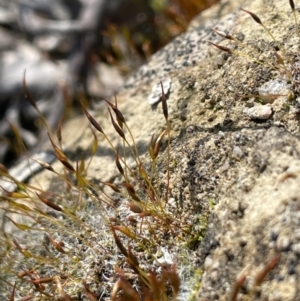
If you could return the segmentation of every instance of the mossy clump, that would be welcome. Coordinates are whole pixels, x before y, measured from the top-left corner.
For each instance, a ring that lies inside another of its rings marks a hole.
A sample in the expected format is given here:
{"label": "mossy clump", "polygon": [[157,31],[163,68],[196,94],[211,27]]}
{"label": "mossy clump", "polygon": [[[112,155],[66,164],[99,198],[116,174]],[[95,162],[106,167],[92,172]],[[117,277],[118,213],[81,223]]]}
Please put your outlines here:
{"label": "mossy clump", "polygon": [[[45,123],[54,154],[63,167],[62,172],[58,172],[53,166],[39,160],[35,160],[56,179],[56,184],[60,188],[49,190],[16,181],[2,165],[1,178],[16,185],[16,191],[9,191],[3,188],[1,197],[2,207],[5,211],[1,239],[1,265],[2,295],[21,300],[99,300],[181,300],[181,276],[187,277],[185,270],[189,255],[193,248],[204,237],[207,218],[199,218],[200,226],[195,224],[188,218],[172,196],[170,188],[170,166],[172,161],[170,154],[171,126],[169,122],[167,100],[162,88],[162,109],[166,127],[159,135],[153,135],[149,144],[148,156],[140,156],[133,134],[117,104],[106,100],[110,122],[120,142],[117,148],[101,126],[83,104],[82,109],[91,126],[93,140],[88,159],[71,160],[62,147],[61,127],[55,137],[41,115],[41,120]],[[115,157],[115,165],[119,175],[111,182],[100,179],[90,179],[89,169],[98,150],[98,140],[100,136],[107,142]],[[34,108],[38,109],[26,86],[24,78],[24,88],[28,99]],[[162,150],[164,144],[166,149]]]}

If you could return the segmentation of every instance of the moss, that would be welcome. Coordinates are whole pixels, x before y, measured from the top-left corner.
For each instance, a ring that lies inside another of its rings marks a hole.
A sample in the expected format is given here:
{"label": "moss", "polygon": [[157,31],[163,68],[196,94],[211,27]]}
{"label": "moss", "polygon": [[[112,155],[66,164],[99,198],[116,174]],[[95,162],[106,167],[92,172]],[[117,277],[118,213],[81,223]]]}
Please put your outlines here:
{"label": "moss", "polygon": [[[18,294],[24,296],[32,294],[36,300],[44,300],[56,298],[63,300],[83,300],[97,298],[105,292],[105,299],[109,299],[109,290],[113,300],[118,295],[125,301],[133,294],[138,298],[138,291],[144,289],[144,294],[163,294],[166,300],[175,300],[179,292],[179,276],[175,266],[175,257],[180,248],[178,244],[188,241],[188,248],[184,248],[187,258],[179,261],[178,265],[186,264],[190,248],[194,247],[204,235],[205,219],[199,218],[200,225],[195,228],[183,215],[184,211],[178,211],[178,207],[171,203],[169,182],[170,172],[170,129],[166,101],[162,101],[166,128],[157,138],[152,137],[149,148],[149,158],[140,157],[133,135],[116,103],[107,102],[115,116],[110,113],[111,124],[127,152],[119,151],[93,116],[83,107],[84,112],[94,130],[90,159],[72,161],[56,141],[53,134],[49,134],[52,146],[58,160],[63,168],[61,172],[45,162],[38,162],[49,172],[58,177],[61,188],[50,191],[23,183],[17,183],[20,188],[15,192],[5,191],[4,201],[9,205],[7,211],[14,214],[9,219],[19,230],[26,231],[25,235],[6,232],[2,243],[13,246],[9,251],[9,261],[1,265],[5,283],[11,285],[16,279],[10,273],[22,273],[16,287]],[[108,182],[104,180],[89,181],[89,166],[93,164],[92,159],[98,149],[98,137],[94,131],[98,132],[108,143],[115,156],[115,164],[119,174],[117,182]],[[163,155],[163,159],[159,159],[162,139],[167,139],[167,146]],[[24,216],[30,220],[26,223],[19,222],[19,216]],[[130,284],[124,274],[134,273]],[[1,176],[15,180],[5,170]],[[131,159],[138,168],[134,168],[128,163]],[[110,279],[103,289],[103,283],[104,279]],[[93,293],[86,285],[93,287]],[[11,290],[7,287],[6,294]],[[85,284],[82,290],[82,280]],[[113,272],[117,266],[117,273]],[[35,236],[34,242],[31,235]]]}

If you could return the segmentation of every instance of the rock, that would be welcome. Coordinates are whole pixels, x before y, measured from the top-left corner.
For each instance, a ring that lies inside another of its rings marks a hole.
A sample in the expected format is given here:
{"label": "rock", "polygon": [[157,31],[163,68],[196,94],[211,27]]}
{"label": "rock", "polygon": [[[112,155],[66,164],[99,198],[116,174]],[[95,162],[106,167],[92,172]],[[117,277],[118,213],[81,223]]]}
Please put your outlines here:
{"label": "rock", "polygon": [[236,146],[235,146],[232,151],[232,157],[237,160],[240,160],[243,156],[244,155],[242,149],[240,147]]}
{"label": "rock", "polygon": [[265,83],[261,86],[258,89],[259,94],[261,99],[262,99],[266,102],[272,102],[282,94],[284,94],[288,88],[288,85],[286,81],[280,80],[272,80],[270,81]]}
{"label": "rock", "polygon": [[[236,1],[223,1],[193,21],[189,30],[154,55],[150,61],[129,78],[118,98],[118,106],[125,116],[127,124],[131,128],[143,160],[147,157],[148,144],[153,133],[160,133],[166,128],[161,106],[151,108],[146,100],[154,84],[169,77],[172,82],[172,89],[168,99],[169,121],[172,128],[171,137],[171,197],[176,200],[178,209],[182,214],[181,218],[191,222],[191,228],[198,235],[187,249],[182,243],[169,250],[171,258],[177,258],[177,267],[182,279],[182,291],[185,295],[179,295],[178,300],[188,300],[190,296],[199,301],[230,300],[236,277],[244,271],[246,278],[237,300],[247,300],[251,296],[252,300],[297,300],[300,284],[296,276],[300,274],[299,245],[300,200],[299,193],[299,122],[297,116],[291,115],[284,105],[295,106],[287,98],[275,99],[274,104],[280,125],[268,117],[273,113],[270,107],[259,105],[245,96],[255,94],[262,85],[283,75],[273,69],[274,45],[261,26],[255,23],[248,14],[239,10],[240,3]],[[289,4],[282,0],[270,5],[261,0],[247,0],[242,3],[244,8],[253,12],[263,19],[280,46],[291,56],[285,63],[293,71],[293,60],[298,54],[298,38],[293,30],[295,26]],[[64,126],[63,144],[73,160],[81,160],[84,149],[90,155],[90,145],[93,138],[85,117],[72,121]],[[115,166],[115,153],[99,138],[99,149],[92,160],[88,173],[91,178],[106,181],[119,178]],[[223,41],[210,30],[212,26],[234,35],[241,32],[245,36],[244,43],[251,43],[251,48],[237,46],[245,56],[256,60],[229,54],[221,66],[215,66],[220,50],[207,45],[206,40],[228,47],[236,47],[233,41]],[[88,274],[94,272],[97,266],[107,261],[105,277],[112,277],[116,260],[112,261],[97,255],[92,260],[76,249]],[[81,213],[94,232],[101,228],[102,208],[87,206]],[[119,137],[111,126],[105,109],[97,113],[91,112],[109,136],[113,145],[121,145]],[[39,184],[45,189],[50,188],[55,176],[43,172],[38,176]],[[249,115],[243,114],[244,110],[255,106],[261,111],[254,117],[268,122],[257,122]],[[266,268],[270,270],[256,291],[251,292],[255,280]],[[82,268],[78,271],[72,268],[72,277],[82,279]],[[101,236],[95,237],[85,232],[82,237],[99,242]],[[118,216],[128,210],[121,201]],[[165,180],[165,165],[159,173],[160,178]],[[61,164],[57,162],[52,165],[58,171],[62,170]],[[291,80],[296,84],[298,74],[294,74]],[[77,296],[80,288],[76,287],[72,292]],[[62,263],[59,270],[68,269]],[[67,282],[65,289],[72,290]],[[212,104],[207,109],[206,100]],[[22,232],[24,239],[31,240]],[[216,106],[221,101],[223,106]],[[32,180],[31,185],[38,185]],[[261,109],[268,111],[262,114]],[[166,157],[162,150],[162,158]],[[76,234],[80,236],[80,228]],[[2,295],[10,293],[6,290]]]}
{"label": "rock", "polygon": [[166,97],[169,95],[171,87],[171,79],[166,79],[162,81],[153,86],[151,93],[148,97],[148,103],[151,105],[157,104],[160,100],[161,102],[162,94],[162,88]]}
{"label": "rock", "polygon": [[261,120],[268,120],[272,113],[272,108],[268,105],[256,105],[256,106],[244,110],[244,113],[252,119]]}

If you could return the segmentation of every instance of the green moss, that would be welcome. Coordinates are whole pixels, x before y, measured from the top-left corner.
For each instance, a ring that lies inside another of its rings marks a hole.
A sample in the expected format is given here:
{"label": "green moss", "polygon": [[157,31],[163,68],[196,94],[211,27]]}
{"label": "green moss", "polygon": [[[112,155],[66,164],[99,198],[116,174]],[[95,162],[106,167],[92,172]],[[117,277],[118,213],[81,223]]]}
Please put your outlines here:
{"label": "green moss", "polygon": [[192,292],[194,292],[190,295],[188,300],[191,301],[196,301],[198,296],[199,295],[197,295],[202,285],[201,280],[201,279],[203,275],[203,270],[201,269],[194,269],[191,282],[192,284]]}

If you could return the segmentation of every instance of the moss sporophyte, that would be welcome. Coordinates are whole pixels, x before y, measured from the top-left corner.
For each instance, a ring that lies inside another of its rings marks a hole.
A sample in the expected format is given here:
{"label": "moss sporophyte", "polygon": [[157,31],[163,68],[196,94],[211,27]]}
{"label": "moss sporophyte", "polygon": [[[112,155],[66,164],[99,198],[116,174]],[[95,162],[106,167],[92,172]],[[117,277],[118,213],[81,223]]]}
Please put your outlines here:
{"label": "moss sporophyte", "polygon": [[[44,190],[40,187],[20,182],[9,174],[5,167],[1,165],[1,175],[4,180],[15,185],[15,191],[9,191],[2,187],[1,208],[5,211],[1,239],[1,276],[3,295],[10,296],[10,300],[51,300],[58,299],[63,301],[78,300],[177,300],[180,292],[180,276],[176,266],[181,264],[176,257],[182,252],[188,253],[190,240],[195,244],[203,237],[197,232],[189,220],[181,214],[170,195],[170,127],[167,100],[162,87],[162,109],[166,127],[161,133],[152,136],[148,149],[149,158],[141,157],[133,135],[115,99],[115,103],[106,100],[110,122],[116,134],[120,139],[122,147],[117,148],[98,122],[82,103],[82,109],[91,126],[93,140],[88,159],[83,158],[74,162],[63,149],[63,140],[60,126],[55,137],[46,123],[27,87],[24,74],[23,86],[28,99],[32,105],[38,112],[47,129],[52,148],[57,160],[61,162],[63,169],[60,173],[50,164],[37,159],[34,160],[56,178],[61,188],[56,191]],[[115,165],[119,175],[115,182],[89,179],[89,169],[98,150],[99,135],[106,140],[115,157]],[[166,150],[161,152],[163,141],[167,142]],[[128,164],[129,158],[134,160],[136,166]],[[159,169],[167,170],[163,176]]]}
{"label": "moss sporophyte", "polygon": [[[88,300],[134,300],[180,300],[182,276],[181,267],[189,258],[190,250],[199,244],[205,233],[208,220],[207,213],[199,217],[199,224],[195,226],[179,207],[172,195],[170,179],[170,165],[176,168],[178,159],[171,159],[171,129],[167,101],[162,86],[162,109],[165,127],[160,133],[153,134],[148,147],[148,157],[140,155],[134,136],[123,114],[118,107],[117,98],[114,103],[107,100],[108,114],[111,125],[120,141],[119,145],[115,146],[112,138],[107,134],[96,117],[82,104],[82,109],[90,124],[93,140],[87,158],[83,158],[74,161],[63,148],[63,140],[60,128],[55,137],[38,108],[27,87],[25,75],[23,85],[28,99],[39,115],[47,130],[54,154],[63,167],[61,172],[47,162],[35,159],[40,165],[57,179],[60,189],[55,191],[21,182],[14,178],[4,166],[0,165],[0,173],[3,179],[17,187],[13,192],[2,187],[1,208],[5,211],[1,233],[1,246],[0,279],[2,283],[1,294],[12,300],[53,300],[58,299],[63,301]],[[274,37],[258,16],[247,10],[243,10],[248,14],[266,31],[273,41],[275,61],[262,62],[268,67],[285,76],[286,80],[291,82],[293,95],[298,95],[298,69],[293,59]],[[118,174],[113,180],[89,178],[89,170],[99,150],[99,138],[105,140],[114,156],[115,168]],[[256,287],[260,285],[270,271],[275,268],[280,259],[280,255],[274,255],[257,274],[248,298],[250,300]],[[232,286],[228,300],[235,301],[246,279],[247,271],[243,271]],[[217,34],[243,48],[257,51],[230,34],[214,29]],[[217,48],[230,54],[241,56],[245,55],[230,48],[211,42]],[[295,34],[299,36],[298,23],[294,3],[290,1],[295,21]],[[247,56],[253,62],[262,63],[258,58]],[[216,201],[210,198],[210,206],[213,211]],[[269,93],[266,97],[270,99],[275,95]],[[161,150],[165,141],[167,146],[165,150]],[[197,269],[198,275],[203,273]]]}
{"label": "moss sporophyte", "polygon": [[[209,41],[207,42],[220,50],[234,56],[244,58],[256,64],[264,66],[275,72],[275,76],[279,78],[278,80],[271,81],[260,88],[257,95],[241,95],[241,97],[257,97],[259,101],[264,103],[268,102],[270,103],[280,96],[287,96],[288,101],[294,100],[299,94],[299,58],[297,53],[288,51],[275,37],[273,34],[263,22],[259,16],[248,10],[242,8],[241,10],[251,16],[255,23],[262,27],[266,34],[271,40],[271,57],[269,51],[264,52],[259,46],[249,45],[238,38],[226,32],[221,31],[216,28],[211,28],[215,33],[225,39],[234,43],[234,47],[228,47]],[[298,39],[300,38],[298,21],[294,1],[290,0],[289,3],[293,14],[295,33]],[[285,90],[286,87],[290,91],[287,95],[283,95],[278,92]]]}

